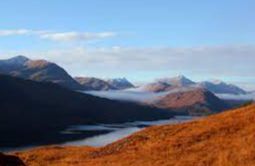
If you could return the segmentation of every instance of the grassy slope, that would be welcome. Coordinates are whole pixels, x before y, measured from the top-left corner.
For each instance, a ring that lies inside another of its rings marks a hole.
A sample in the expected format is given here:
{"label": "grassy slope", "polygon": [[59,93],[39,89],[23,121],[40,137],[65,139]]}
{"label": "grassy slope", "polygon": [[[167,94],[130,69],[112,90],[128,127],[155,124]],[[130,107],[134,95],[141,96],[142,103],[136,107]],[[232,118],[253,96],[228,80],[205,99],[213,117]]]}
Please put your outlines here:
{"label": "grassy slope", "polygon": [[150,166],[163,165],[174,166],[255,166],[255,127],[254,123],[255,119],[255,105],[251,105],[245,107],[215,115],[202,119],[175,125],[168,125],[151,127],[107,146],[99,148],[81,147],[51,147],[36,149],[30,151],[17,153],[28,165],[68,165],[105,166],[109,165],[124,166],[136,165],[141,166],[145,165]]}

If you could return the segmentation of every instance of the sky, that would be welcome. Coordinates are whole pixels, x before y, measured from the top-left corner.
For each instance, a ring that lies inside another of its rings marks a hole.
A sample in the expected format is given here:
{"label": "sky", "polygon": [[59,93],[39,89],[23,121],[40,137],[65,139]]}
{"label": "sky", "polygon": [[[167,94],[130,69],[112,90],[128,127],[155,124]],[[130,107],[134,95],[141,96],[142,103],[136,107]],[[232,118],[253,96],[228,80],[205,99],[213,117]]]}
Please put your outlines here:
{"label": "sky", "polygon": [[255,0],[249,0],[146,0],[131,0],[127,1],[121,0],[74,0],[70,1],[56,0],[9,0],[0,2],[0,59],[6,59],[21,54],[33,59],[45,59],[56,63],[63,67],[73,76],[90,76],[106,78],[113,77],[125,77],[135,82],[151,81],[156,78],[165,77],[170,77],[181,74],[197,81],[203,80],[218,79],[239,85],[247,89],[255,89],[255,21]]}

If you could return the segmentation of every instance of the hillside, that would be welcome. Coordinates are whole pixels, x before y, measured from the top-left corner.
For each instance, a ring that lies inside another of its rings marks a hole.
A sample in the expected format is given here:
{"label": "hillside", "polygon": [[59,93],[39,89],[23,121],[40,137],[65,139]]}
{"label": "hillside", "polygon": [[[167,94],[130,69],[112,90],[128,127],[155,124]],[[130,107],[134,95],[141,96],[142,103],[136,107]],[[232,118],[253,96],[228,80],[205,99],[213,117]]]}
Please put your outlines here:
{"label": "hillside", "polygon": [[153,105],[160,108],[170,109],[184,112],[188,113],[192,115],[203,115],[222,111],[227,109],[230,108],[228,104],[224,101],[215,96],[214,94],[207,90],[202,88],[181,88],[171,91],[166,95],[154,101],[153,100]]}
{"label": "hillside", "polygon": [[31,150],[30,151],[15,153],[28,165],[33,166],[40,165],[61,166],[74,165],[79,166],[83,165],[90,166],[145,166],[151,165],[170,166],[255,166],[255,127],[254,123],[255,115],[255,104],[245,107],[200,119],[181,124],[158,126],[151,127],[139,132],[121,140],[101,148],[79,147],[49,147]]}
{"label": "hillside", "polygon": [[31,60],[23,56],[17,56],[12,58],[4,60],[0,60],[0,73],[3,74],[9,75],[26,79],[29,79],[34,81],[45,82],[52,82],[73,90],[85,90],[90,89],[82,86],[77,82],[62,68],[56,64],[45,60]]}
{"label": "hillside", "polygon": [[101,79],[93,77],[75,77],[74,79],[86,89],[97,90],[115,90],[118,89],[114,87],[107,82]]}
{"label": "hillside", "polygon": [[151,120],[169,118],[174,114],[171,112],[150,107],[142,106],[137,104],[110,100],[72,91],[52,83],[46,83],[36,82],[8,76],[0,75],[0,102],[0,133],[5,133],[0,136],[0,147],[24,145],[36,143],[48,143],[64,141],[65,137],[59,133],[71,125],[98,123],[113,123],[143,120]]}
{"label": "hillside", "polygon": [[22,161],[22,160],[15,156],[11,155],[5,155],[1,153],[0,154],[0,166],[25,166],[25,165]]}
{"label": "hillside", "polygon": [[198,83],[199,86],[207,89],[214,93],[223,94],[230,94],[239,95],[246,94],[247,92],[239,87],[235,85],[231,84],[228,84],[224,82],[220,81],[213,82],[205,81],[203,82]]}

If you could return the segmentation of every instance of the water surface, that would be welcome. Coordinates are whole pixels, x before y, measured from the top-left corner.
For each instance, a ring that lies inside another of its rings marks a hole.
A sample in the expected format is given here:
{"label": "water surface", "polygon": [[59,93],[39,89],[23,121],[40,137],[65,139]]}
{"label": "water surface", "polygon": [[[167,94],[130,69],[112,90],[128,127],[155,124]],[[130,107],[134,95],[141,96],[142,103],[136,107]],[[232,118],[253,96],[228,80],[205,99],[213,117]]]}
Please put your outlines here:
{"label": "water surface", "polygon": [[147,121],[139,121],[126,123],[118,124],[106,124],[90,125],[86,125],[72,126],[65,131],[79,131],[96,130],[98,129],[111,131],[108,133],[99,135],[91,137],[76,141],[72,141],[64,143],[63,145],[71,145],[78,146],[85,145],[98,147],[99,146],[103,146],[111,143],[128,136],[134,133],[143,129],[144,127],[156,125],[171,124],[179,123],[183,122],[188,121],[195,118],[196,117],[186,116],[174,116],[176,117],[167,120]]}

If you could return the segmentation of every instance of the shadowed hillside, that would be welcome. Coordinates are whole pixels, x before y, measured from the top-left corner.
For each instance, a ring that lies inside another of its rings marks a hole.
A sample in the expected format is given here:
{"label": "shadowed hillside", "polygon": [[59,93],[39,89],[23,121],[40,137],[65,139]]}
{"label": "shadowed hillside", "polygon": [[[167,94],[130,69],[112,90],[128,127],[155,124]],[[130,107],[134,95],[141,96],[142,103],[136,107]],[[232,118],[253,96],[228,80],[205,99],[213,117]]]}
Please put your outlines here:
{"label": "shadowed hillside", "polygon": [[20,157],[29,165],[60,165],[65,166],[70,165],[103,166],[140,166],[144,165],[158,166],[156,165],[165,166],[255,166],[255,127],[254,123],[255,115],[255,104],[216,115],[205,118],[181,124],[150,127],[121,140],[101,148],[79,147],[52,147],[36,149],[30,151],[15,153]]}
{"label": "shadowed hillside", "polygon": [[1,153],[0,154],[0,166],[25,166],[25,165],[22,161],[22,160],[15,156],[9,155],[5,155]]}
{"label": "shadowed hillside", "polygon": [[41,143],[49,143],[53,140],[56,142],[60,142],[64,140],[64,136],[59,133],[70,125],[100,123],[116,123],[140,120],[152,120],[168,118],[172,117],[173,114],[167,111],[158,109],[151,107],[142,106],[137,104],[110,100],[72,91],[52,83],[41,83],[12,77],[8,76],[0,75],[0,102],[0,130],[1,134],[0,141],[0,147],[7,146],[14,146],[26,144]]}
{"label": "shadowed hillside", "polygon": [[93,77],[75,77],[74,79],[80,84],[83,86],[85,87],[83,88],[94,90],[116,90],[118,89],[114,87],[107,82],[101,79]]}

